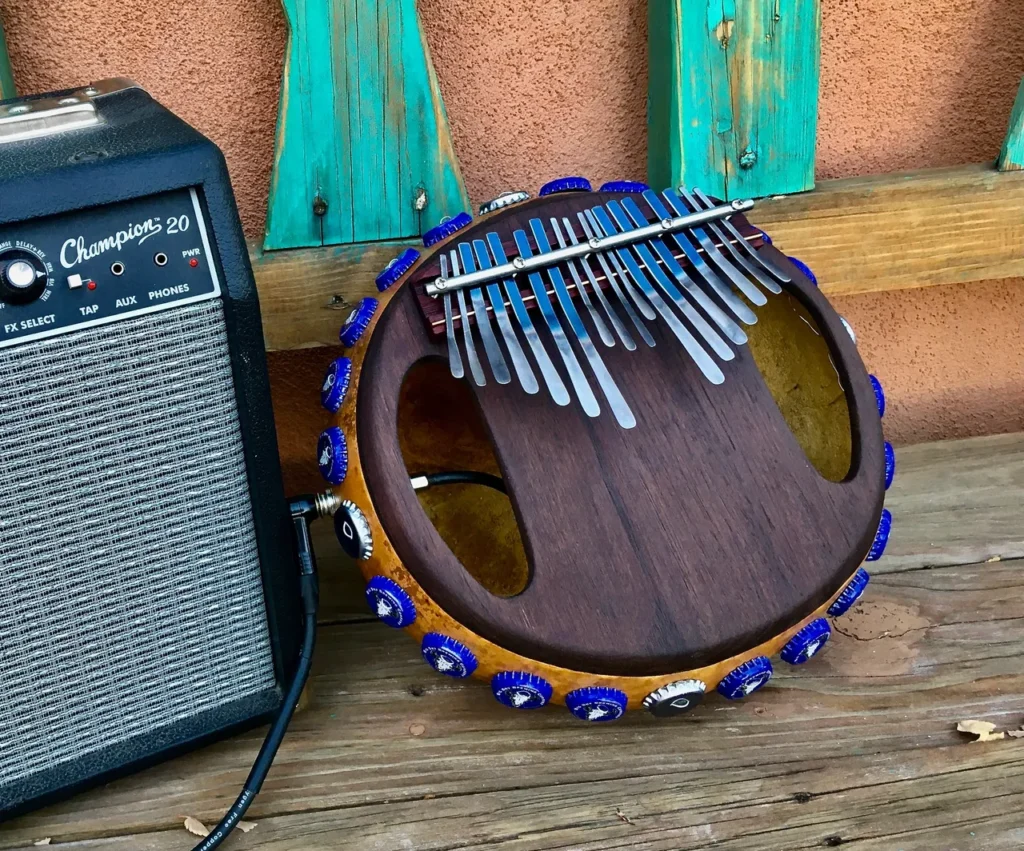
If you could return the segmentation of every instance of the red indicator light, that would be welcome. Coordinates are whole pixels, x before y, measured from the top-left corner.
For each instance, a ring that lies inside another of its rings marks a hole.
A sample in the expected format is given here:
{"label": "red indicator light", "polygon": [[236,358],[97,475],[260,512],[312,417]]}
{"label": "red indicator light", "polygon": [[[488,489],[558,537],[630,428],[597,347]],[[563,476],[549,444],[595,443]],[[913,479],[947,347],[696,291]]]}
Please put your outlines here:
{"label": "red indicator light", "polygon": [[190,266],[193,268],[197,268],[199,265],[199,260],[193,257],[190,261]]}
{"label": "red indicator light", "polygon": [[93,291],[97,289],[97,285],[95,281],[94,281],[89,280],[87,284],[87,289],[91,291]]}

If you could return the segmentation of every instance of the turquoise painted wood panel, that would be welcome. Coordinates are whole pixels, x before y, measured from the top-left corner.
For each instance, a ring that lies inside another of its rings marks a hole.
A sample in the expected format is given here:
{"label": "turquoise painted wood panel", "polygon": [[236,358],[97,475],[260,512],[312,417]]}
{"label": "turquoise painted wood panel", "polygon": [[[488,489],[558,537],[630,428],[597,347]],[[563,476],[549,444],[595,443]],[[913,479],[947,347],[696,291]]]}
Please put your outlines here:
{"label": "turquoise painted wood panel", "polygon": [[650,83],[649,88],[649,178],[653,185],[689,184],[726,199],[791,193],[813,188],[818,108],[820,44],[820,0],[649,0]]}
{"label": "turquoise painted wood panel", "polygon": [[3,31],[2,22],[0,22],[0,100],[13,97],[15,96],[15,87],[5,39]]}
{"label": "turquoise painted wood panel", "polygon": [[413,0],[282,0],[291,30],[281,100],[265,245],[267,250],[407,238],[418,235],[442,218],[469,207],[453,146],[443,102]]}
{"label": "turquoise painted wood panel", "polygon": [[998,168],[1003,171],[1024,169],[1024,81],[1022,81],[1011,113],[1008,131],[997,164]]}

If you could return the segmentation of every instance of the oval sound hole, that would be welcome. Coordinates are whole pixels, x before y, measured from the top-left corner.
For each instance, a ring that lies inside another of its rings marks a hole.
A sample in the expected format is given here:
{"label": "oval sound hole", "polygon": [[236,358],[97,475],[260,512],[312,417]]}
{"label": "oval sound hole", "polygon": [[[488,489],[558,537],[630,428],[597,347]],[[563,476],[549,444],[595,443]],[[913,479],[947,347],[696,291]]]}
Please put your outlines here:
{"label": "oval sound hole", "polygon": [[835,483],[847,478],[852,462],[852,427],[846,394],[832,360],[829,347],[814,319],[798,300],[788,293],[768,297],[768,304],[758,309],[758,323],[747,330],[751,352],[785,420],[811,463],[824,478]]}
{"label": "oval sound hole", "polygon": [[[406,377],[399,400],[398,419],[399,441],[409,475],[458,471],[470,471],[501,475],[497,460],[471,393],[466,385],[452,378],[446,364],[436,361],[423,361],[412,368]],[[446,484],[417,491],[420,503],[438,533],[470,575],[493,595],[504,597],[514,597],[525,589],[529,580],[529,567],[511,502],[505,494],[486,486],[475,484]]]}

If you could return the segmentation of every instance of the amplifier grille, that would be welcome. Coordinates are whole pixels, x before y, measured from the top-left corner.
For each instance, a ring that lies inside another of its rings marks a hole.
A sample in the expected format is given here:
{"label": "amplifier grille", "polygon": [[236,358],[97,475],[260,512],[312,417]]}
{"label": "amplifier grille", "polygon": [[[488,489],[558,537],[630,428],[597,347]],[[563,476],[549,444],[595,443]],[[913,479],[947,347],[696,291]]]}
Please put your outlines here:
{"label": "amplifier grille", "polygon": [[222,304],[216,299],[0,351],[0,438],[7,449],[0,473],[0,788],[49,767],[86,756],[204,711],[273,688],[275,679]]}

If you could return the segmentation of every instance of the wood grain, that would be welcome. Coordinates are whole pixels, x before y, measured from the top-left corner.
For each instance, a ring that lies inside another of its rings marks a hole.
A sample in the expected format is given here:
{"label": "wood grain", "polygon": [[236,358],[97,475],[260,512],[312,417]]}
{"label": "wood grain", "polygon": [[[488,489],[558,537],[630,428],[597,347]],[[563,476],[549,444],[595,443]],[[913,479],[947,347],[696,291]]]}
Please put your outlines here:
{"label": "wood grain", "polygon": [[1024,169],[1024,81],[1022,81],[1010,116],[1008,130],[996,166],[1002,171],[1019,170]]}
{"label": "wood grain", "polygon": [[[998,172],[990,164],[824,181],[812,192],[759,202],[749,218],[772,235],[779,249],[808,263],[816,274],[826,295],[830,296],[1024,276],[1024,257],[1019,248],[1024,242],[1024,172]],[[376,294],[374,277],[409,241],[263,254],[254,250],[252,256],[261,299],[267,345],[271,351],[334,344],[343,314],[331,308],[351,305],[363,296]]]}
{"label": "wood grain", "polygon": [[0,100],[16,97],[16,91],[2,24],[0,20]]}
{"label": "wood grain", "polygon": [[[454,215],[468,206],[438,84],[420,26],[414,0],[282,0],[291,30],[281,99],[265,246],[274,249],[415,237],[446,215]],[[314,212],[315,203],[322,203],[321,216]]]}
{"label": "wood grain", "polygon": [[[1024,680],[1018,660],[1024,649],[1024,576],[1022,563],[1004,562],[901,572],[878,578],[865,601],[837,623],[837,634],[823,655],[803,668],[783,670],[772,686],[740,705],[711,699],[684,720],[663,723],[640,713],[607,727],[586,727],[562,710],[516,713],[497,707],[485,685],[450,681],[430,673],[407,638],[374,623],[323,628],[310,707],[298,717],[251,816],[260,826],[228,848],[459,849],[655,848],[668,850],[710,848],[815,849],[835,835],[854,848],[916,851],[968,847],[971,830],[991,849],[1017,848],[1024,744],[1015,740],[975,746],[954,731],[956,721],[970,717],[1015,727],[1023,721]],[[44,836],[90,848],[184,849],[192,846],[179,825],[186,814],[212,822],[241,785],[261,736],[255,731],[0,827],[0,849],[25,848]]]}
{"label": "wood grain", "polygon": [[649,50],[650,56],[648,173],[654,185],[694,185],[727,200],[803,191],[813,188],[817,130],[821,18],[819,0],[786,3],[707,0],[653,0],[649,5]]}

